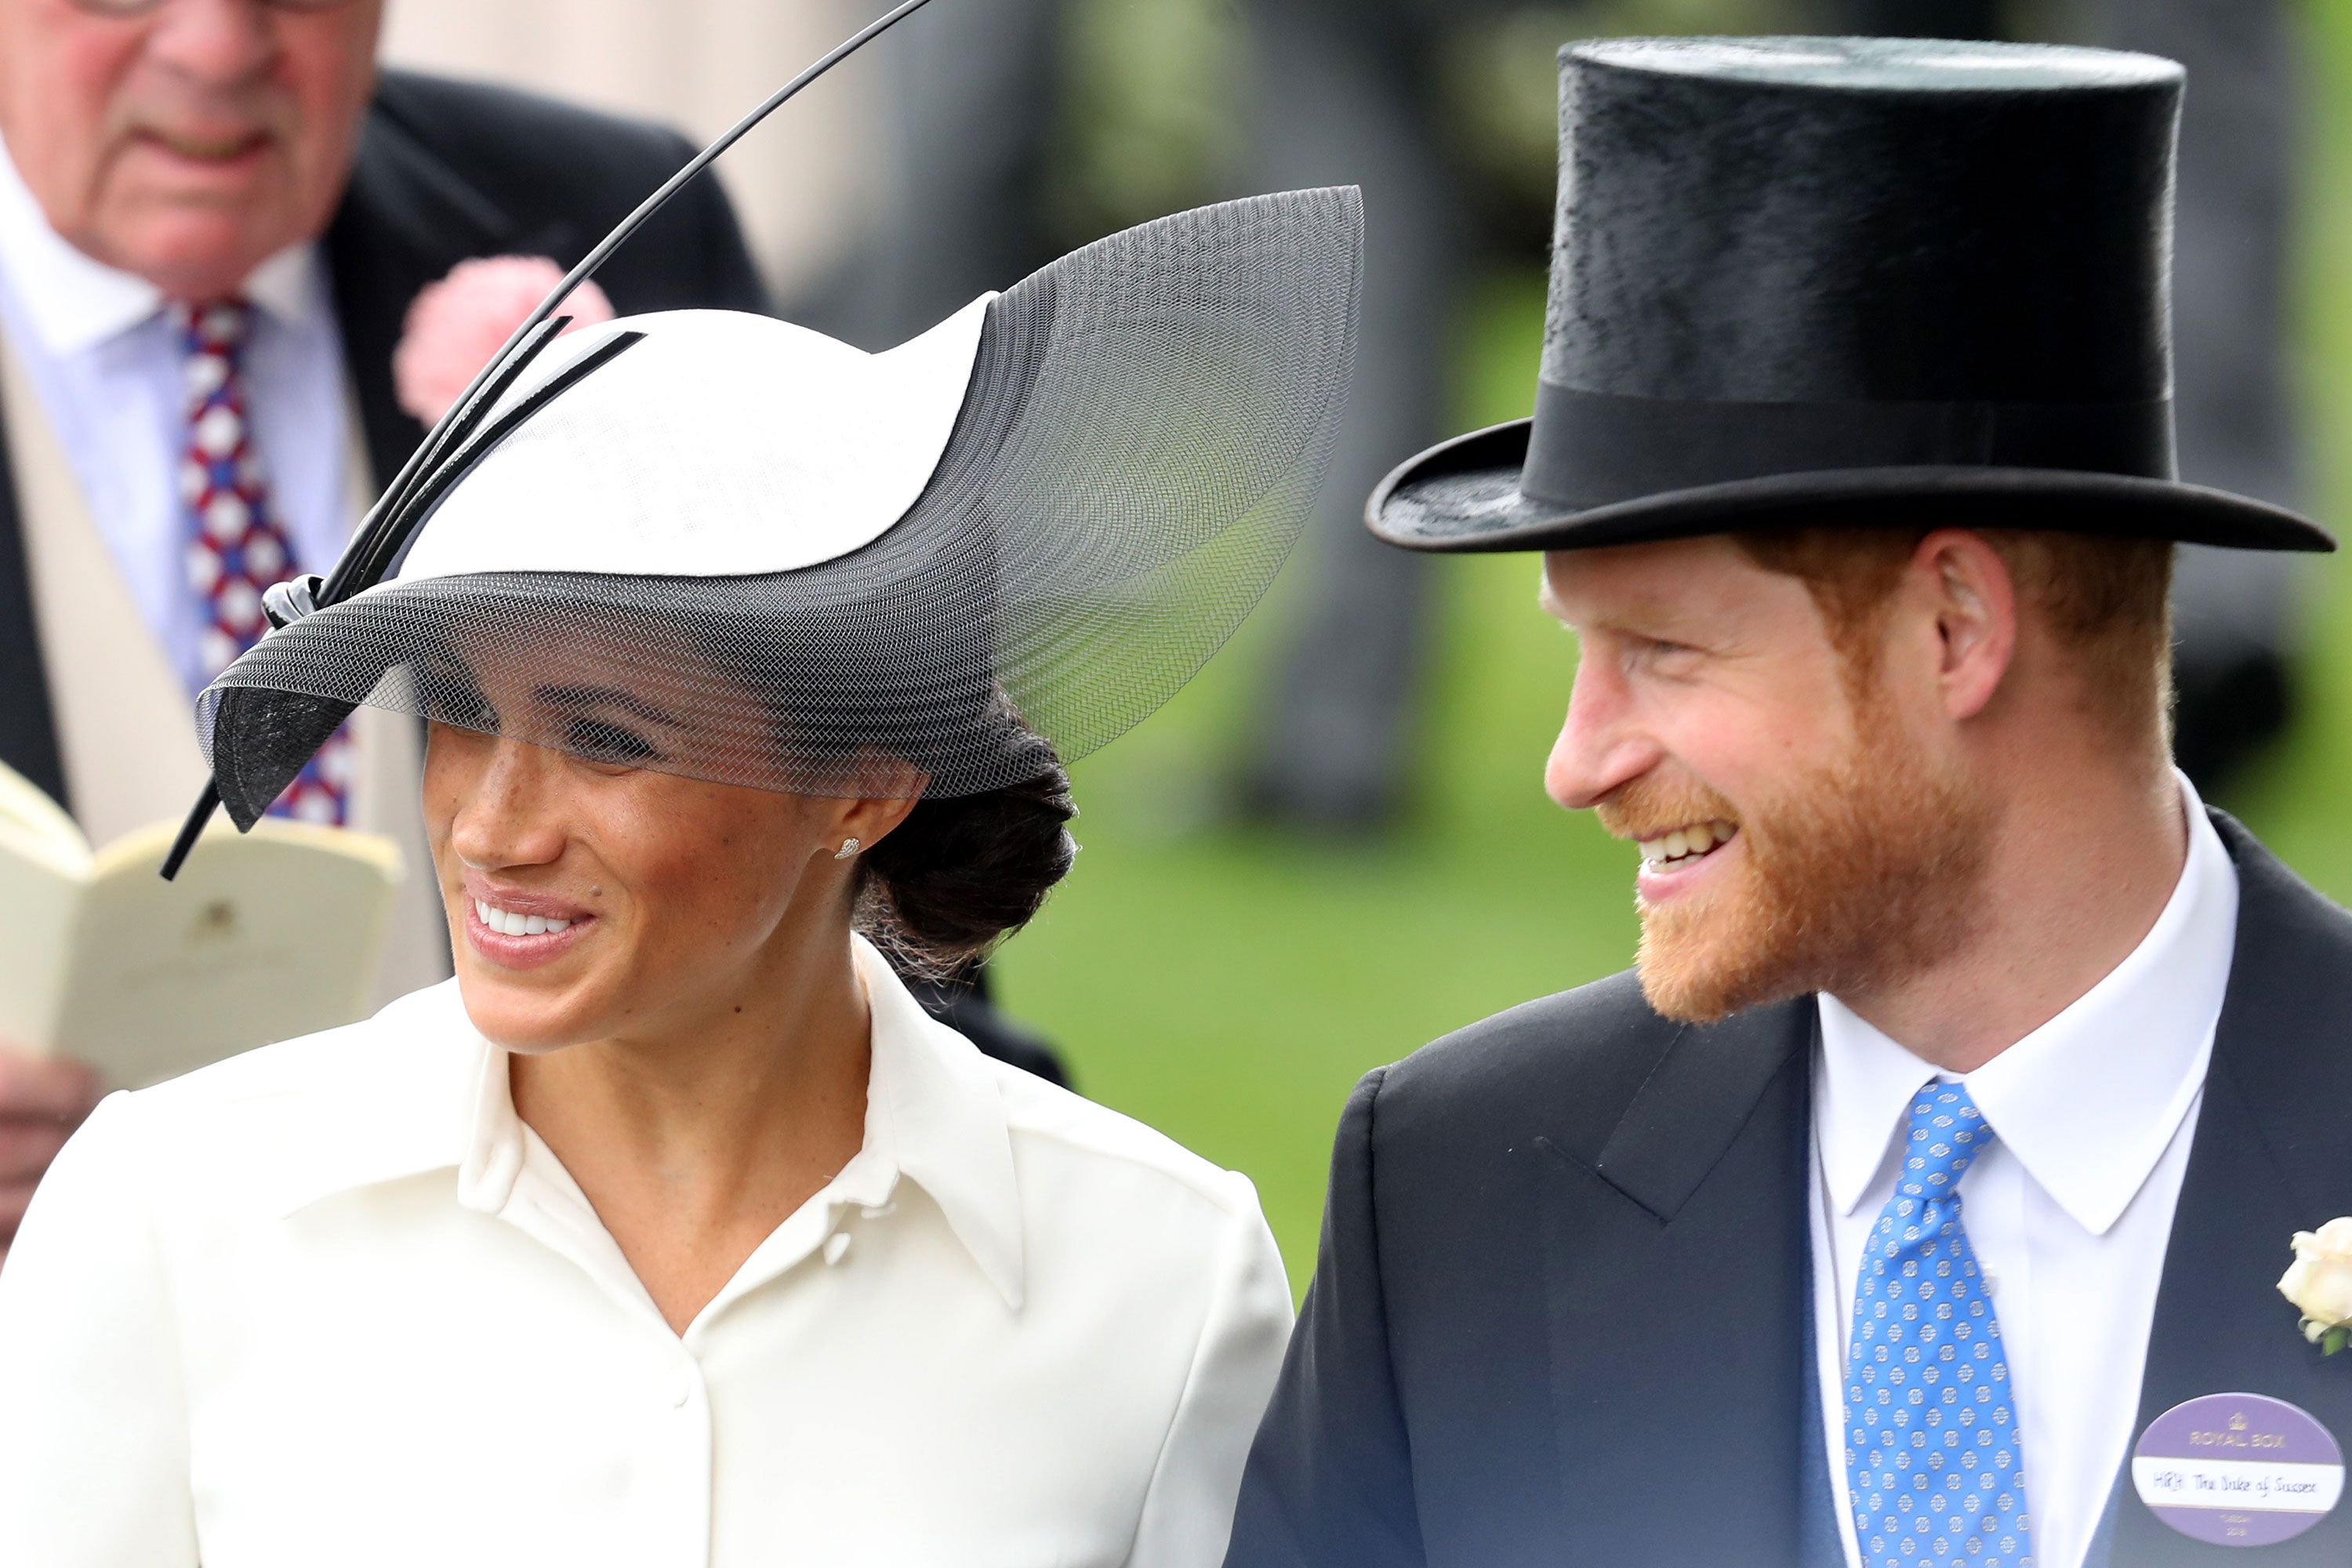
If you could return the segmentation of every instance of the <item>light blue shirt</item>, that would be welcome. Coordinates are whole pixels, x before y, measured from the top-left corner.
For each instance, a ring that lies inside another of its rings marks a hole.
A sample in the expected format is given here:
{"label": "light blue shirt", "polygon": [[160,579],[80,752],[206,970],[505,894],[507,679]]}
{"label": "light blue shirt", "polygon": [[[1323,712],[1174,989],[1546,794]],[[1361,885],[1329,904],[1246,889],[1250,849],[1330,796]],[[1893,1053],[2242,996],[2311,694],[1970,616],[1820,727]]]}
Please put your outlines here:
{"label": "light blue shirt", "polygon": [[[205,683],[196,645],[201,606],[187,576],[186,545],[192,525],[179,499],[175,477],[188,437],[180,340],[168,321],[166,298],[153,284],[89,258],[53,230],[5,153],[0,146],[0,326],[24,365],[135,605],[193,692]],[[249,277],[243,290],[257,309],[241,364],[250,427],[268,481],[271,504],[302,572],[326,572],[352,528],[346,473],[349,408],[341,349],[323,258],[314,243],[272,256]]]}

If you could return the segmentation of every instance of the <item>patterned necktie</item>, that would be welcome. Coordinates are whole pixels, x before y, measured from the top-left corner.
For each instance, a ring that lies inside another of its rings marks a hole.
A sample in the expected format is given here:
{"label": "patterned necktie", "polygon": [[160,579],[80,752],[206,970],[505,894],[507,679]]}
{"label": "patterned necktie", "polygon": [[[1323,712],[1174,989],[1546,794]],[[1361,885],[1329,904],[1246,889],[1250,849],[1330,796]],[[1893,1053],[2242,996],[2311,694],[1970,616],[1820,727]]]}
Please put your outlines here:
{"label": "patterned necktie", "polygon": [[[241,374],[242,352],[251,326],[252,308],[241,300],[172,307],[172,320],[183,341],[189,429],[178,481],[190,524],[186,559],[188,577],[203,612],[197,647],[203,678],[209,682],[268,629],[262,602],[264,590],[299,571],[288,539],[273,516],[265,477],[252,441]],[[339,826],[347,822],[351,741],[348,725],[329,741],[271,807],[271,814]]]}
{"label": "patterned necktie", "polygon": [[1846,1463],[1862,1563],[1868,1568],[2032,1568],[2032,1552],[2019,1439],[1998,1320],[1961,1219],[1960,1177],[1995,1142],[1964,1087],[1930,1082],[1914,1096],[1897,1187],[1874,1230],[1858,1275],[1845,1389]]}

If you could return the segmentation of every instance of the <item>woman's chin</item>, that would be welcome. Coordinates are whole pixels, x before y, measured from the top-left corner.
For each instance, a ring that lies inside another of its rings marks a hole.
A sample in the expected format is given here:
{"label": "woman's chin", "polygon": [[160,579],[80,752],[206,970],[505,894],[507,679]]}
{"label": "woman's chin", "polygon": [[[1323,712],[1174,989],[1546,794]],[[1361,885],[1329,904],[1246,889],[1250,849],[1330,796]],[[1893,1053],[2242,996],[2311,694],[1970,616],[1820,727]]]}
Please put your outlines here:
{"label": "woman's chin", "polygon": [[487,965],[469,963],[461,959],[457,974],[459,991],[470,1023],[484,1038],[509,1051],[526,1055],[549,1053],[596,1037],[597,1030],[586,1026],[577,997],[537,976],[526,981]]}

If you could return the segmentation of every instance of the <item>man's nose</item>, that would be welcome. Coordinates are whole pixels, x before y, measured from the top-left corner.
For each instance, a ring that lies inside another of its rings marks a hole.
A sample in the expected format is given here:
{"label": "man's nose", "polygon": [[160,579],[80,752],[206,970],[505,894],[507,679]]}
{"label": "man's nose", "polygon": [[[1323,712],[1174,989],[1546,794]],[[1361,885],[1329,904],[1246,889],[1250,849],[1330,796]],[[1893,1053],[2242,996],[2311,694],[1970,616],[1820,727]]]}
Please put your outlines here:
{"label": "man's nose", "polygon": [[1630,692],[1615,674],[1589,658],[1579,665],[1564,723],[1548,760],[1545,774],[1546,792],[1561,806],[1573,810],[1590,809],[1618,788],[1657,765],[1664,751],[1635,721]]}
{"label": "man's nose", "polygon": [[214,85],[243,82],[265,70],[278,54],[274,12],[259,0],[165,0],[155,14],[146,47],[151,58],[195,80]]}
{"label": "man's nose", "polygon": [[551,789],[559,759],[549,750],[503,736],[492,743],[487,762],[457,805],[451,821],[451,846],[466,863],[486,868],[550,863],[561,856],[566,837]]}

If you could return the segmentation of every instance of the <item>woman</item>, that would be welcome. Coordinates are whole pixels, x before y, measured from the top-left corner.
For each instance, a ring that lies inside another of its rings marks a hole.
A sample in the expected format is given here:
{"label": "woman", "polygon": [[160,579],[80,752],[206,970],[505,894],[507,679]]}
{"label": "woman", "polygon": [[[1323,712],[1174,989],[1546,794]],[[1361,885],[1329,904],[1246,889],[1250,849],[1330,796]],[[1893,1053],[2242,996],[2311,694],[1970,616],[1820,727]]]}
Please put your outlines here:
{"label": "woman", "polygon": [[1118,732],[1166,697],[1244,614],[1296,531],[1346,377],[1360,225],[1352,193],[1316,192],[1204,209],[1095,245],[890,353],[870,357],[777,322],[710,312],[646,318],[570,337],[503,395],[511,412],[416,492],[423,526],[393,580],[274,633],[205,694],[204,727],[223,802],[248,826],[358,700],[410,708],[431,721],[423,804],[458,973],[360,1025],[261,1050],[102,1106],[52,1169],[0,1283],[0,1562],[63,1568],[361,1564],[1212,1564],[1221,1556],[1241,1462],[1288,1333],[1288,1288],[1251,1187],[1126,1120],[986,1058],[920,1011],[881,955],[951,969],[1026,920],[1071,862],[1065,758]]}

